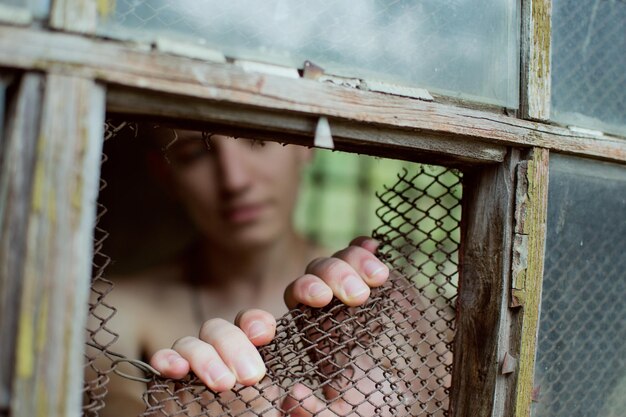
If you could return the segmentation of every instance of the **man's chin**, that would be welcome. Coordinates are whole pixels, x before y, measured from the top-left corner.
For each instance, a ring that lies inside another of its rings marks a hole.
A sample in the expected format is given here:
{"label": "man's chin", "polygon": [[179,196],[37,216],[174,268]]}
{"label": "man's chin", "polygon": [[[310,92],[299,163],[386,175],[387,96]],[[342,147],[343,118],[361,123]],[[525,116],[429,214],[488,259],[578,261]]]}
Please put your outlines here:
{"label": "man's chin", "polygon": [[248,250],[257,249],[261,249],[268,246],[277,241],[277,233],[267,228],[256,226],[258,227],[240,227],[232,228],[229,232],[224,234],[227,238],[225,239],[224,244],[232,249]]}

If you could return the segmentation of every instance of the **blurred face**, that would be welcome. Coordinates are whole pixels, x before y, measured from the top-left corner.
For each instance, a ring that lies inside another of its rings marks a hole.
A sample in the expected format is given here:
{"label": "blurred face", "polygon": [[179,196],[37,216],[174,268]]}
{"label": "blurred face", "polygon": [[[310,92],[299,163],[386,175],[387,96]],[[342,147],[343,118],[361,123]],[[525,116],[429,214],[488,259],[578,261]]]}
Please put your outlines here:
{"label": "blurred face", "polygon": [[[215,244],[233,249],[247,249],[270,244],[292,229],[292,214],[296,203],[301,168],[309,157],[311,150],[297,146],[283,146],[279,143],[212,135],[203,137],[201,133],[178,130],[178,138],[167,146],[166,155],[172,184],[176,193],[191,217],[205,237]],[[171,138],[175,134],[168,129]]]}

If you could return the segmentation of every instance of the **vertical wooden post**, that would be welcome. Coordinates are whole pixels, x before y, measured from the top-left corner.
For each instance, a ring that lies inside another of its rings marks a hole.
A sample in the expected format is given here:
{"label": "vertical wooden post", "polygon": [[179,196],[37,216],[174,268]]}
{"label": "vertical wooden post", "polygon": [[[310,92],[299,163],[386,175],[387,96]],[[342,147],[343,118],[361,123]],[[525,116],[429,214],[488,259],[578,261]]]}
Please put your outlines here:
{"label": "vertical wooden post", "polygon": [[39,128],[43,90],[43,76],[38,74],[26,74],[22,78],[14,98],[8,107],[6,129],[0,154],[0,234],[1,238],[0,243],[0,332],[2,339],[0,346],[0,416],[8,415],[9,411],[14,367],[15,344],[19,310],[19,297],[21,293],[26,246],[26,233],[31,199],[33,176],[32,170]]}
{"label": "vertical wooden post", "polygon": [[513,399],[510,414],[519,417],[526,417],[530,415],[534,377],[534,370],[541,297],[544,262],[547,217],[549,166],[549,150],[540,148],[534,148],[527,163],[518,167],[518,193],[516,208],[515,238],[511,302],[514,307],[521,309],[511,340],[515,353],[519,355],[519,363],[516,374]]}
{"label": "vertical wooden post", "polygon": [[103,135],[105,100],[104,88],[89,79],[50,74],[46,75],[41,122],[33,164],[25,174],[33,177],[32,193],[28,196],[30,207],[27,213],[26,244],[22,265],[22,292],[17,334],[17,344],[11,409],[13,417],[41,417],[80,416],[81,409],[85,332],[93,246],[93,236]]}
{"label": "vertical wooden post", "polygon": [[521,100],[520,105],[521,117],[525,119],[544,121],[550,118],[551,72],[551,20],[552,0],[522,0],[521,57]]}
{"label": "vertical wooden post", "polygon": [[109,1],[87,0],[53,0],[53,3],[50,14],[50,26],[56,29],[81,33],[93,34],[96,30],[98,15],[97,13],[99,5],[106,5],[103,7],[108,7]]}
{"label": "vertical wooden post", "polygon": [[511,150],[502,164],[481,167],[464,173],[462,232],[459,264],[460,278],[457,306],[457,330],[454,343],[454,357],[452,389],[450,403],[451,415],[455,417],[482,417],[502,414],[502,400],[497,397],[503,382],[499,376],[500,364],[507,347],[502,344],[508,340],[507,328],[508,291],[510,282],[510,258],[512,238],[515,168],[519,158],[519,151]]}

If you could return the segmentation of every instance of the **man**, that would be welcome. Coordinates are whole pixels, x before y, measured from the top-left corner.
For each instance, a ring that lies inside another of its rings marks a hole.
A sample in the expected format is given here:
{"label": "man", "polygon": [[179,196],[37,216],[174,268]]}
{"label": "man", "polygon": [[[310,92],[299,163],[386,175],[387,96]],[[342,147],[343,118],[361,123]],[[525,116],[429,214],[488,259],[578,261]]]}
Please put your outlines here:
{"label": "man", "polygon": [[[152,357],[150,363],[165,376],[180,378],[192,369],[207,386],[216,391],[227,391],[236,383],[251,385],[264,378],[265,367],[255,347],[272,341],[276,325],[275,319],[300,302],[315,307],[325,306],[335,296],[348,305],[361,305],[369,295],[369,288],[381,285],[387,278],[389,271],[373,254],[377,243],[371,239],[359,238],[349,247],[331,257],[324,257],[325,251],[300,236],[293,228],[292,216],[297,196],[301,169],[311,156],[310,149],[259,141],[142,125],[138,134],[159,144],[162,154],[152,156],[155,173],[183,205],[200,232],[201,238],[189,252],[175,261],[129,277],[121,277],[107,302],[118,308],[118,313],[108,326],[121,334],[113,349],[131,358]],[[145,386],[113,375],[103,416],[138,415],[143,409],[141,395]],[[175,342],[172,349],[161,349]]]}

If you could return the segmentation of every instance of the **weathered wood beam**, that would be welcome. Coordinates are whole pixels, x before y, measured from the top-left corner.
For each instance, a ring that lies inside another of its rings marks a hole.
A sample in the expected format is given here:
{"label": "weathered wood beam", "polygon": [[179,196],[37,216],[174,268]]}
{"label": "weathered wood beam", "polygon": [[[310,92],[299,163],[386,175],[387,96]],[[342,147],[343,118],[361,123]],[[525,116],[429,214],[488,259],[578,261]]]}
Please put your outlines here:
{"label": "weathered wood beam", "polygon": [[97,7],[99,2],[96,0],[53,0],[51,8],[49,22],[50,26],[56,29],[79,33],[90,34],[94,34],[97,26]]}
{"label": "weathered wood beam", "polygon": [[[105,105],[104,87],[89,79],[54,74],[46,76],[40,130],[36,136],[38,142],[29,144],[36,149],[32,165],[22,166],[22,175],[33,178],[32,193],[20,195],[29,201],[29,209],[25,214],[27,224],[25,232],[26,244],[21,263],[22,289],[20,304],[11,410],[11,417],[49,416],[54,417],[78,417],[81,413],[84,341],[91,270],[97,192],[102,148]],[[23,140],[33,141],[33,137],[23,136]]]}
{"label": "weathered wood beam", "polygon": [[[251,108],[181,96],[177,96],[116,86],[111,86],[107,93],[107,108],[109,112],[128,117],[152,117],[172,119],[177,124],[191,123],[192,128],[205,129],[241,136],[247,134],[253,137],[259,137],[309,146],[313,145],[313,137],[318,117],[288,112],[277,112],[261,108]],[[465,165],[473,163],[489,163],[502,161],[507,149],[501,146],[487,143],[470,143],[448,137],[398,129],[384,129],[373,125],[353,122],[342,119],[330,119],[330,125],[335,144],[335,149],[409,160],[427,159],[431,163],[439,163],[447,165]]]}
{"label": "weathered wood beam", "polygon": [[231,64],[205,62],[151,51],[147,45],[134,45],[73,35],[1,26],[0,31],[0,65],[17,68],[34,69],[86,76],[112,84],[168,94],[172,97],[186,97],[250,108],[262,108],[276,112],[296,114],[313,117],[325,116],[329,118],[366,124],[386,129],[398,129],[436,135],[470,143],[479,142],[480,147],[486,141],[500,146],[541,147],[563,152],[622,162],[626,162],[626,140],[609,136],[597,137],[550,125],[467,108],[320,83],[312,80],[287,78],[269,74],[249,73]]}
{"label": "weathered wood beam", "polygon": [[516,202],[516,214],[512,269],[511,307],[520,310],[511,335],[511,356],[518,364],[513,375],[512,392],[508,416],[529,417],[534,380],[534,371],[544,264],[547,216],[549,167],[549,151],[537,148],[533,150],[528,161],[518,167],[518,178]]}
{"label": "weathered wood beam", "polygon": [[506,313],[510,281],[510,259],[513,231],[513,215],[515,171],[519,158],[519,152],[513,149],[503,163],[463,172],[463,200],[459,265],[460,278],[457,305],[457,318],[453,352],[454,357],[452,389],[450,400],[451,417],[501,416],[504,406],[505,382],[500,374],[500,363],[505,356],[509,325]]}
{"label": "weathered wood beam", "polygon": [[2,339],[0,346],[0,415],[9,415],[14,367],[15,344],[19,314],[19,302],[24,272],[28,215],[30,210],[33,181],[32,167],[35,159],[36,143],[39,132],[40,115],[43,90],[43,76],[36,74],[28,74],[22,78],[16,93],[9,104],[6,115],[6,129],[0,148],[0,234],[1,238],[0,243],[0,332]]}
{"label": "weathered wood beam", "polygon": [[522,0],[522,9],[521,52],[521,101],[520,105],[521,115],[525,119],[542,121],[549,120],[550,115],[551,81],[551,20],[552,0]]}

